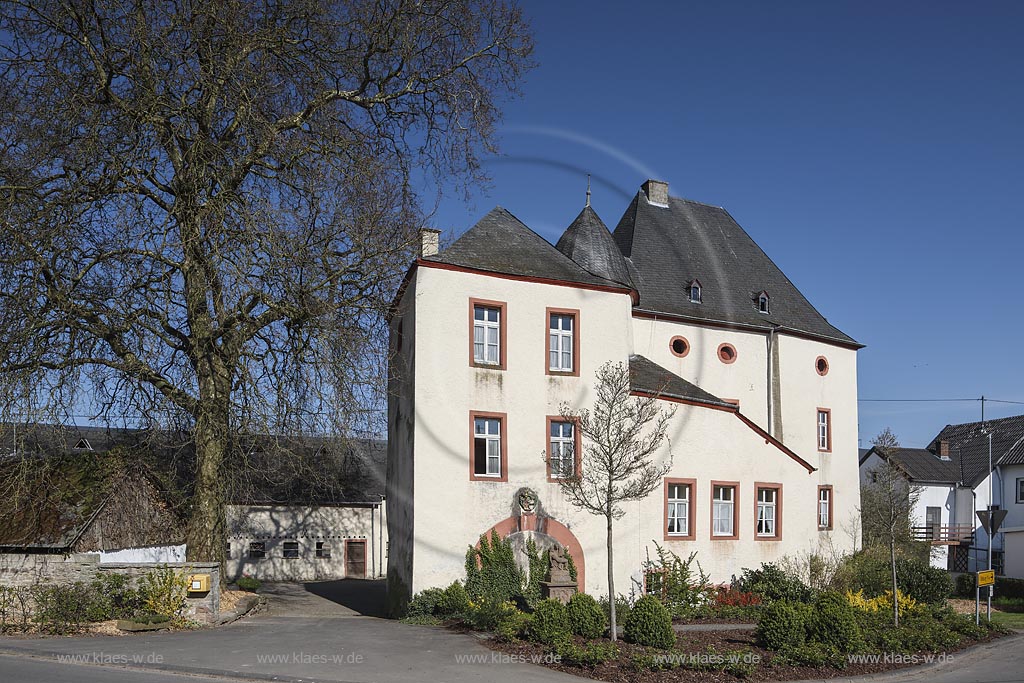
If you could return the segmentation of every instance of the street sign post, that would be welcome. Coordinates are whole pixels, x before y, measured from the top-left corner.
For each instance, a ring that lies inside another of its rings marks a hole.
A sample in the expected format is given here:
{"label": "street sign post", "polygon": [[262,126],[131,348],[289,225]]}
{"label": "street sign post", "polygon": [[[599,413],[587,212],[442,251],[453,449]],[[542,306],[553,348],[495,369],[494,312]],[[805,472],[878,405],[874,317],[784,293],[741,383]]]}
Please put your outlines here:
{"label": "street sign post", "polygon": [[998,532],[1000,526],[1007,514],[1007,510],[1000,509],[990,511],[984,510],[977,511],[976,514],[987,534],[992,535]]}

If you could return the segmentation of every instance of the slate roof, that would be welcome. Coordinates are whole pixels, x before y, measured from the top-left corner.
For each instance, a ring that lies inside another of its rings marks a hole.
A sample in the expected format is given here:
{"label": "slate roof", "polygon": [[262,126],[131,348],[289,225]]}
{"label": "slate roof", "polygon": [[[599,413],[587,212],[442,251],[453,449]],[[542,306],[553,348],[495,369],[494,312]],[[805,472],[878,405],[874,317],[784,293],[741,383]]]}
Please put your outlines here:
{"label": "slate roof", "polygon": [[640,355],[631,355],[629,361],[629,374],[631,389],[647,393],[696,402],[735,409],[735,405],[727,402],[715,396],[682,378],[661,366]]}
{"label": "slate roof", "polygon": [[929,451],[936,449],[939,441],[948,440],[950,455],[961,463],[963,474],[963,481],[972,488],[984,480],[988,472],[988,438],[985,428],[993,432],[992,443],[993,465],[1005,465],[1024,464],[1024,415],[953,425],[946,425],[928,446]]}
{"label": "slate roof", "polygon": [[[0,546],[67,548],[77,539],[115,489],[132,472],[148,477],[171,508],[180,510],[194,484],[194,453],[184,434],[162,431],[43,425],[19,426],[16,452],[13,426],[0,424]],[[237,443],[226,469],[227,499],[234,504],[339,505],[379,501],[385,490],[386,464],[386,441],[313,437],[293,438],[263,436],[246,437]],[[84,437],[92,448],[75,448]]]}
{"label": "slate roof", "polygon": [[[830,324],[809,302],[725,209],[670,196],[668,208],[651,205],[642,191],[635,196],[614,230],[614,240],[637,274],[633,281],[639,289],[639,309],[711,321],[733,323],[768,330],[774,326],[845,344],[860,346],[853,339]],[[703,303],[692,303],[689,299],[689,285],[696,278],[702,285]],[[761,291],[767,292],[770,299],[769,314],[759,313],[756,299]]]}
{"label": "slate roof", "polygon": [[553,279],[575,283],[623,288],[621,283],[593,274],[561,252],[504,208],[496,207],[438,255],[426,257],[425,260],[498,273]]}
{"label": "slate roof", "polygon": [[570,225],[556,244],[557,249],[593,275],[633,288],[627,264],[610,231],[591,206],[587,205]]}
{"label": "slate roof", "polygon": [[[898,448],[890,456],[903,471],[911,481],[923,483],[937,483],[953,485],[960,481],[959,462],[951,456],[951,460],[943,460],[930,450],[917,448]],[[873,451],[877,453],[877,449],[871,449],[869,453]]]}

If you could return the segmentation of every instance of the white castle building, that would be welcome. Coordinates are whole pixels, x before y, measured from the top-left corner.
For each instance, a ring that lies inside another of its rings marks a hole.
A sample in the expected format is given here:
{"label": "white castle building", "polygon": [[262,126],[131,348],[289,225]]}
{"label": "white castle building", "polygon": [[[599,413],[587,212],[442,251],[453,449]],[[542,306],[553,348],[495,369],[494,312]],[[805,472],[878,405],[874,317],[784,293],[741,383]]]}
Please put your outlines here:
{"label": "white castle building", "polygon": [[724,209],[669,196],[667,183],[648,180],[611,233],[588,204],[553,246],[501,207],[494,209],[444,251],[438,252],[437,232],[425,231],[421,251],[395,301],[391,322],[392,379],[390,388],[387,492],[390,600],[398,610],[412,593],[464,577],[464,550],[489,530],[566,546],[578,568],[580,589],[596,595],[607,593],[604,519],[570,506],[561,495],[556,476],[579,465],[578,458],[560,457],[582,447],[573,423],[559,417],[561,403],[582,409],[593,404],[596,369],[608,361],[627,364],[634,395],[653,395],[676,409],[661,458],[674,458],[661,488],[644,500],[627,505],[627,514],[615,524],[616,589],[628,590],[630,578],[642,582],[641,566],[657,541],[683,557],[693,552],[714,581],[726,582],[743,568],[799,554],[853,550],[859,538],[856,341],[829,324]]}

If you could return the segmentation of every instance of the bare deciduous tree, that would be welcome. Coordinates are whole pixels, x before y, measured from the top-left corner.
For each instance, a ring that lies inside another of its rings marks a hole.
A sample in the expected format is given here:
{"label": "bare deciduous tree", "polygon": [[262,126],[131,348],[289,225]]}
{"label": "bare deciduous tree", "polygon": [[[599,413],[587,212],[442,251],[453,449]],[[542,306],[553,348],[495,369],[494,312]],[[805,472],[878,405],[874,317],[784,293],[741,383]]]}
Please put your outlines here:
{"label": "bare deciduous tree", "polygon": [[601,366],[596,373],[596,397],[592,408],[575,413],[568,404],[560,405],[560,413],[564,419],[575,422],[580,432],[583,444],[579,467],[571,475],[557,480],[569,504],[606,519],[607,576],[610,606],[610,635],[613,641],[617,638],[613,554],[613,522],[626,514],[622,504],[643,499],[658,487],[671,467],[671,451],[666,462],[659,464],[654,461],[654,455],[667,440],[666,429],[675,409],[663,411],[655,397],[631,395],[629,372],[625,364],[609,362]]}
{"label": "bare deciduous tree", "polygon": [[912,512],[920,496],[920,490],[910,484],[904,472],[893,462],[891,457],[899,447],[898,438],[887,428],[871,441],[884,462],[868,471],[869,480],[861,487],[861,512],[865,546],[884,545],[888,548],[890,559],[894,625],[899,626],[899,616],[897,570],[897,547],[913,542]]}
{"label": "bare deciduous tree", "polygon": [[376,372],[385,362],[380,319],[405,267],[424,215],[413,181],[478,181],[480,152],[492,149],[500,99],[515,90],[531,54],[531,37],[519,10],[500,0],[324,0],[183,2],[0,0],[0,387],[8,417],[49,408],[110,418],[132,412],[147,422],[185,425],[193,435],[197,462],[187,541],[190,560],[220,560],[225,536],[221,479],[232,433],[314,433],[344,428],[382,385]]}

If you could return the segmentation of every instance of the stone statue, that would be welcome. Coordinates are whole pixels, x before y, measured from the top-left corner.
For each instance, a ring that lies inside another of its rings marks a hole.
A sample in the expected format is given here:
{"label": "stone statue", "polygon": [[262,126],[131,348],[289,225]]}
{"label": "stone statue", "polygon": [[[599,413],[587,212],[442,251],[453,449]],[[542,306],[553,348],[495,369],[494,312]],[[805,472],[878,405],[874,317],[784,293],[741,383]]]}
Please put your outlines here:
{"label": "stone statue", "polygon": [[550,582],[555,583],[566,583],[571,582],[568,559],[565,553],[565,549],[559,545],[554,545],[550,551]]}

